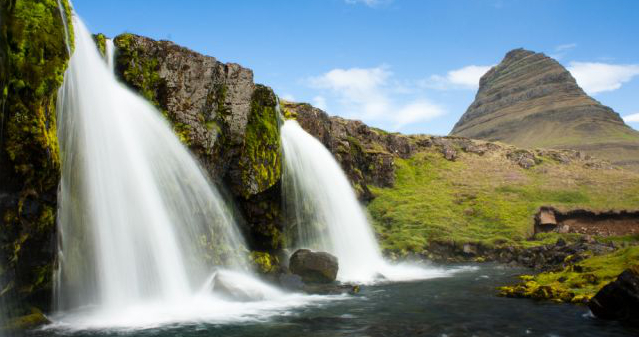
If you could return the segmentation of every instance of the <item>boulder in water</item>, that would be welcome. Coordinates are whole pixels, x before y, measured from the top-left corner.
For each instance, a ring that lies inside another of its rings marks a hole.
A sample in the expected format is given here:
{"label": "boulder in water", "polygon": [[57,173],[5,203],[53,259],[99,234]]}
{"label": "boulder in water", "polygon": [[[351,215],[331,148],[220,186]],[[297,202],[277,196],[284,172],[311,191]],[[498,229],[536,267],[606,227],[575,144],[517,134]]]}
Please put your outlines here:
{"label": "boulder in water", "polygon": [[639,266],[635,266],[622,272],[616,280],[603,287],[590,301],[588,305],[592,313],[597,317],[603,319],[628,321],[639,325]]}
{"label": "boulder in water", "polygon": [[224,298],[235,301],[247,302],[264,300],[270,291],[267,287],[247,276],[240,273],[226,270],[220,270],[215,273],[210,282],[210,287],[213,293]]}
{"label": "boulder in water", "polygon": [[323,252],[313,252],[307,249],[298,249],[291,257],[289,261],[289,268],[292,273],[301,276],[303,281],[307,283],[329,283],[335,281],[339,267],[337,258],[329,253]]}

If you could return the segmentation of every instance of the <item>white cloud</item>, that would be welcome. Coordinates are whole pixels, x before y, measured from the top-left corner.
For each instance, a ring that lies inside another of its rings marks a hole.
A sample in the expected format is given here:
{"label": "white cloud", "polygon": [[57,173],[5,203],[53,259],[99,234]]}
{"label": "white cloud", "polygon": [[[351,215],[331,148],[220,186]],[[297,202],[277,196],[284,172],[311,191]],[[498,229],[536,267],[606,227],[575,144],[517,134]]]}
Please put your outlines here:
{"label": "white cloud", "polygon": [[370,7],[373,7],[387,3],[389,3],[393,0],[346,0],[344,1],[348,4],[352,4],[352,5],[361,3],[366,5]]}
{"label": "white cloud", "polygon": [[633,114],[627,115],[623,117],[624,121],[627,122],[639,122],[639,113],[635,113]]}
{"label": "white cloud", "polygon": [[286,93],[286,94],[283,95],[282,98],[283,99],[287,101],[293,102],[295,101],[295,97],[291,94]]}
{"label": "white cloud", "polygon": [[[445,108],[432,103],[417,93],[410,93],[410,97],[406,97],[409,93],[403,88],[401,82],[393,79],[393,73],[385,66],[371,68],[334,69],[320,76],[311,78],[307,81],[312,87],[323,90],[337,100],[337,109],[331,112],[341,114],[346,117],[353,118],[384,125],[397,130],[412,123],[423,122],[444,114]],[[323,96],[319,96],[314,99],[315,105],[326,105],[326,101]]]}
{"label": "white cloud", "polygon": [[639,65],[619,65],[603,63],[589,62],[571,62],[568,69],[575,78],[578,84],[589,94],[595,94],[608,91],[613,91],[619,89],[623,83],[629,82],[634,77],[639,75]]}
{"label": "white cloud", "polygon": [[386,94],[382,89],[391,74],[384,66],[374,68],[366,68],[334,69],[318,77],[311,78],[310,82],[312,86],[322,89],[327,89],[338,95],[342,103],[352,111],[357,111],[358,118],[369,119],[374,119],[385,113],[387,108],[390,104]]}
{"label": "white cloud", "polygon": [[425,88],[441,90],[462,89],[476,90],[478,87],[480,78],[493,67],[491,66],[486,66],[470,65],[462,68],[449,71],[445,76],[437,75],[433,75],[426,79],[419,82],[420,85]]}
{"label": "white cloud", "polygon": [[394,128],[397,130],[412,123],[421,121],[430,120],[445,114],[445,110],[441,107],[425,100],[419,100],[405,106],[396,113]]}
{"label": "white cloud", "polygon": [[328,108],[326,101],[326,99],[322,96],[316,96],[313,98],[313,102],[314,106],[322,110],[326,111]]}

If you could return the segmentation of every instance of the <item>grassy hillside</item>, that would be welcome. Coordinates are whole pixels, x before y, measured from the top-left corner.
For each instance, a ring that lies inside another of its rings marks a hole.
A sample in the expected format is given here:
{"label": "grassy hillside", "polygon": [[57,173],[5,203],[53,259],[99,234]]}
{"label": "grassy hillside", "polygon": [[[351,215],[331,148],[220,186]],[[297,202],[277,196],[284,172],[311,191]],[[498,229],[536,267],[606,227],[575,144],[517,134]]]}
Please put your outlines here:
{"label": "grassy hillside", "polygon": [[396,159],[396,182],[393,188],[371,188],[376,197],[368,206],[376,229],[380,235],[383,248],[402,253],[423,251],[430,241],[481,242],[488,245],[512,244],[525,245],[540,244],[526,241],[532,235],[534,214],[541,205],[551,205],[561,209],[585,208],[596,210],[621,209],[633,209],[639,207],[639,174],[609,167],[594,168],[580,160],[564,163],[545,155],[537,156],[538,164],[526,170],[508,159],[504,147],[484,154],[461,153],[455,161],[446,160],[436,149],[421,151],[408,159]]}

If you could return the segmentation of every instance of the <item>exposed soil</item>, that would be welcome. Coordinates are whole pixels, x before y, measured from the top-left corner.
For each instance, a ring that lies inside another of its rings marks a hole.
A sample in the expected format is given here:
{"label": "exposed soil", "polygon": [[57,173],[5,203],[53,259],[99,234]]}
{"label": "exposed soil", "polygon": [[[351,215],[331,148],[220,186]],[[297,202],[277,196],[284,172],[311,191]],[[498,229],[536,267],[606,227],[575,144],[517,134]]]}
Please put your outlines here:
{"label": "exposed soil", "polygon": [[605,211],[599,212],[580,209],[563,212],[557,210],[551,207],[542,207],[535,217],[535,233],[555,231],[561,233],[576,233],[601,236],[617,236],[639,234],[639,211],[630,211],[626,210],[618,211]]}

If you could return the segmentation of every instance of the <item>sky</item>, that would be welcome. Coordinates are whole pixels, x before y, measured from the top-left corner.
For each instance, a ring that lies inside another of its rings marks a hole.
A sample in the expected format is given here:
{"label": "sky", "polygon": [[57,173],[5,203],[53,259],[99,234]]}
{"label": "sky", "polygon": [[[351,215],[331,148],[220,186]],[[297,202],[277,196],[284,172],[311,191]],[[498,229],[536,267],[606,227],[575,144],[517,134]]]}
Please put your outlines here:
{"label": "sky", "polygon": [[111,37],[127,32],[171,41],[224,62],[238,63],[253,70],[256,82],[271,86],[282,99],[310,103],[334,115],[361,120],[372,126],[406,133],[447,134],[474,99],[480,77],[492,66],[497,65],[509,50],[522,48],[545,53],[566,66],[588,94],[618,112],[634,129],[639,129],[639,19],[639,1],[629,0],[606,1],[580,0],[456,0],[236,0],[232,1],[194,0],[72,0],[75,9],[93,33],[103,33]]}

